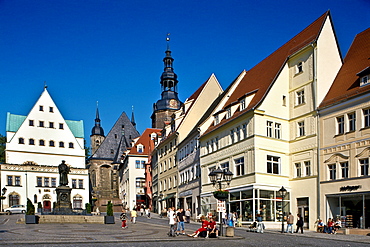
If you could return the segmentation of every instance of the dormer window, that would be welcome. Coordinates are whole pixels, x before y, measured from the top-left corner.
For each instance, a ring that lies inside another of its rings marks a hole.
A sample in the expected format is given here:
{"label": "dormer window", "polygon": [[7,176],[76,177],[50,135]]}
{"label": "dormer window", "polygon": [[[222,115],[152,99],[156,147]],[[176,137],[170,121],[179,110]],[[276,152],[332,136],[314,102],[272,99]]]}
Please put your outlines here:
{"label": "dormer window", "polygon": [[365,76],[364,76],[359,80],[361,80],[360,85],[361,86],[363,86],[369,84],[370,80],[369,81],[369,76],[367,75]]}
{"label": "dormer window", "polygon": [[229,109],[226,109],[227,113],[227,119],[231,118],[231,108],[227,108]]}
{"label": "dormer window", "polygon": [[298,74],[303,72],[303,62],[299,62],[296,66],[296,74]]}
{"label": "dormer window", "polygon": [[219,115],[215,115],[214,117],[215,125],[219,124]]}
{"label": "dormer window", "polygon": [[245,98],[240,101],[241,106],[241,110],[243,110],[247,107],[246,106]]}
{"label": "dormer window", "polygon": [[141,145],[137,145],[137,149],[138,153],[143,153],[144,150],[144,146],[140,144]]}

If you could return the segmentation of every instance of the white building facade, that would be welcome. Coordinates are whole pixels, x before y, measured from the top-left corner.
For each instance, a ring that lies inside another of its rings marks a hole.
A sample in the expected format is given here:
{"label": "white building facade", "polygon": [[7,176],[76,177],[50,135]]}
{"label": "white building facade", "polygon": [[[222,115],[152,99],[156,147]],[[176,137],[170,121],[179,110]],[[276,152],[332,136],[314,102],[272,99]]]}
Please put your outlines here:
{"label": "white building facade", "polygon": [[51,211],[53,202],[56,202],[56,194],[55,189],[59,184],[59,178],[58,165],[64,160],[71,169],[68,177],[69,181],[68,185],[72,188],[71,196],[72,208],[79,209],[85,208],[85,203],[89,203],[89,186],[88,171],[85,167],[85,157],[83,123],[82,121],[73,121],[64,119],[51,97],[46,88],[45,89],[27,116],[10,114],[7,115],[6,132],[7,141],[5,150],[6,160],[5,164],[1,164],[1,179],[2,187],[7,188],[6,197],[3,202],[4,208],[10,206],[18,204],[26,204],[28,197],[35,205],[40,201],[45,211]]}

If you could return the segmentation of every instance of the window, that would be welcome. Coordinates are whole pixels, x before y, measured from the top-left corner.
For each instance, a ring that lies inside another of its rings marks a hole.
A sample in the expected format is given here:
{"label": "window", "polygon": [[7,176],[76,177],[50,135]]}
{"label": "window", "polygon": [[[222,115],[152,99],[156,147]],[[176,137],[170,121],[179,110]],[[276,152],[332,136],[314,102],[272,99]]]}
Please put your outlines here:
{"label": "window", "polygon": [[21,186],[21,178],[22,177],[18,176],[13,177],[15,178],[15,186]]}
{"label": "window", "polygon": [[231,118],[231,108],[226,109],[227,112],[227,116],[226,117],[227,119]]}
{"label": "window", "polygon": [[232,145],[235,141],[234,132],[235,132],[233,128],[231,131],[230,129],[230,135],[231,143]]}
{"label": "window", "polygon": [[215,150],[218,150],[219,148],[219,140],[217,136],[215,139]]}
{"label": "window", "polygon": [[53,110],[53,107],[49,107],[49,112],[51,113],[55,112]]}
{"label": "window", "polygon": [[45,146],[45,144],[44,140],[39,140],[39,146]]}
{"label": "window", "polygon": [[13,184],[13,176],[7,176],[8,185],[7,183],[8,186],[12,186]]}
{"label": "window", "polygon": [[301,163],[297,163],[295,164],[296,170],[296,177],[298,177],[298,178],[302,176],[302,172]]}
{"label": "window", "polygon": [[56,178],[51,178],[51,187],[56,187]]}
{"label": "window", "polygon": [[236,176],[240,176],[245,174],[244,169],[244,157],[240,158],[234,160],[235,164]]}
{"label": "window", "polygon": [[305,175],[307,176],[311,176],[311,166],[310,161],[306,161],[304,162],[305,166]]}
{"label": "window", "polygon": [[42,187],[42,177],[37,177],[37,185],[38,187]]}
{"label": "window", "polygon": [[361,81],[360,86],[361,86],[365,85],[369,83],[369,79],[368,76],[365,76],[361,78]]}
{"label": "window", "polygon": [[59,147],[64,148],[64,142],[59,142]]}
{"label": "window", "polygon": [[275,130],[274,128],[275,132],[275,138],[280,139],[281,139],[281,124],[279,123],[275,123]]}
{"label": "window", "polygon": [[275,174],[279,174],[280,158],[275,156],[267,155],[267,173]]}
{"label": "window", "polygon": [[34,126],[34,120],[29,120],[29,126]]}
{"label": "window", "polygon": [[298,91],[296,94],[296,105],[300,105],[305,103],[304,90],[300,90],[302,91]]}
{"label": "window", "polygon": [[344,134],[344,117],[342,116],[338,117],[337,118],[337,134],[340,135],[340,134]]}
{"label": "window", "polygon": [[10,194],[9,197],[9,206],[18,205],[20,204],[20,199],[19,195],[15,194]]}
{"label": "window", "polygon": [[135,167],[136,169],[140,169],[140,160],[136,160]]}
{"label": "window", "polygon": [[298,134],[299,138],[300,136],[304,136],[305,134],[305,130],[304,121],[300,121],[302,122],[298,122]]}
{"label": "window", "polygon": [[39,121],[39,127],[44,127],[44,121]]}
{"label": "window", "polygon": [[363,110],[364,122],[364,128],[370,127],[370,109],[365,109]]}
{"label": "window", "polygon": [[214,118],[215,125],[219,124],[219,115],[215,115]]}
{"label": "window", "polygon": [[110,151],[111,154],[114,154],[114,150],[112,148]]}
{"label": "window", "polygon": [[54,123],[53,122],[49,122],[49,128],[54,128]]}
{"label": "window", "polygon": [[267,137],[272,137],[272,130],[273,122],[269,121],[267,121]]}
{"label": "window", "polygon": [[64,129],[64,127],[63,123],[59,123],[59,129]]}
{"label": "window", "polygon": [[39,111],[44,111],[44,109],[42,105],[39,106]]}
{"label": "window", "polygon": [[226,163],[222,163],[220,166],[221,169],[224,170],[229,170],[229,162],[224,162]]}
{"label": "window", "polygon": [[246,138],[247,136],[247,124],[243,124],[242,126],[243,138]]}
{"label": "window", "polygon": [[348,120],[349,128],[349,132],[354,131],[355,131],[356,127],[356,115],[355,113],[352,113],[348,114]]}
{"label": "window", "polygon": [[299,62],[296,67],[296,74],[304,72],[303,71],[303,62]]}
{"label": "window", "polygon": [[72,188],[77,188],[77,183],[76,185],[77,181],[76,179],[72,179]]}
{"label": "window", "polygon": [[348,162],[344,162],[339,164],[341,165],[342,178],[348,178],[349,172]]}
{"label": "window", "polygon": [[50,147],[54,147],[55,146],[55,142],[51,140],[50,142],[49,140],[49,145]]}
{"label": "window", "polygon": [[83,187],[83,180],[81,179],[78,180],[78,185],[81,190]]}
{"label": "window", "polygon": [[24,138],[19,138],[19,142],[17,143],[21,144],[24,144]]}
{"label": "window", "polygon": [[73,208],[76,209],[82,209],[82,197],[79,195],[77,195],[73,197]]}
{"label": "window", "polygon": [[141,162],[141,167],[140,168],[144,169],[145,167],[145,161],[143,159]]}
{"label": "window", "polygon": [[49,178],[45,177],[44,180],[44,187],[49,187]]}
{"label": "window", "polygon": [[[136,187],[139,188],[144,188],[145,186],[145,178],[136,178]],[[164,180],[165,185],[166,184],[166,180]],[[166,185],[165,186],[166,188]]]}
{"label": "window", "polygon": [[335,180],[336,178],[336,164],[330,164],[329,166],[328,164],[329,174],[329,179],[331,180]]}
{"label": "window", "polygon": [[71,141],[69,144],[69,148],[74,148],[74,145]]}
{"label": "window", "polygon": [[237,141],[238,141],[242,140],[240,138],[240,129],[239,125],[236,129],[236,133]]}
{"label": "window", "polygon": [[244,110],[246,108],[246,104],[245,99],[246,98],[242,99],[240,103],[241,103],[241,110]]}
{"label": "window", "polygon": [[358,162],[360,162],[360,175],[363,176],[368,176],[369,174],[369,160],[367,159],[362,159]]}
{"label": "window", "polygon": [[138,145],[137,148],[138,152],[141,153],[143,152],[143,145]]}
{"label": "window", "polygon": [[34,140],[35,139],[29,139],[29,145],[35,145]]}

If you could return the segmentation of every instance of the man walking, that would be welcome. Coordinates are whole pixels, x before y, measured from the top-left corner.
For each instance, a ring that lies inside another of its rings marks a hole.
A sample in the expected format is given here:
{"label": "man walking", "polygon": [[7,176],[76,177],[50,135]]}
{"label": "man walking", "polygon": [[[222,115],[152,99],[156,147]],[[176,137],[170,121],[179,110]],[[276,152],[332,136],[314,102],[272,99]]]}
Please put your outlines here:
{"label": "man walking", "polygon": [[293,231],[294,217],[291,213],[290,211],[289,214],[287,218],[287,224],[286,233],[288,233],[290,227],[290,233],[293,233]]}
{"label": "man walking", "polygon": [[178,221],[177,235],[181,234],[180,233],[180,229],[181,230],[183,235],[185,235],[185,228],[184,230],[185,226],[184,224],[185,218],[185,214],[183,210],[184,209],[179,209],[178,213],[177,214],[177,223]]}

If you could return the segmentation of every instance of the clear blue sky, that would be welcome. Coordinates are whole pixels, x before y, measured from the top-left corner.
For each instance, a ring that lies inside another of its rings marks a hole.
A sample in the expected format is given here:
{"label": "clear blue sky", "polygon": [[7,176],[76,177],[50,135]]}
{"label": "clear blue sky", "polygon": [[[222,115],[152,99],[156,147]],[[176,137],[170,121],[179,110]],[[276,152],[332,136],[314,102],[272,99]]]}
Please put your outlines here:
{"label": "clear blue sky", "polygon": [[370,0],[312,0],[308,1],[292,0],[277,1],[221,0],[190,0],[168,1],[142,0],[133,1],[125,0],[0,0],[0,83],[1,89],[0,120],[0,134],[5,135],[6,111],[15,114],[27,115],[43,90],[45,80],[50,93],[66,120],[83,120],[85,127],[85,137],[88,141],[94,122],[97,100],[104,131],[108,132],[123,110],[130,118],[132,105],[134,107],[137,126],[140,132],[151,125],[152,104],[160,98],[160,76],[163,70],[163,59],[166,46],[166,34],[171,33],[171,48],[174,59],[174,68],[179,80],[178,94],[183,102],[214,72],[225,89],[242,70],[248,70],[286,42],[324,13],[330,8],[341,51],[344,58],[355,35],[370,27]]}

